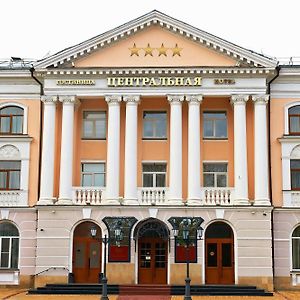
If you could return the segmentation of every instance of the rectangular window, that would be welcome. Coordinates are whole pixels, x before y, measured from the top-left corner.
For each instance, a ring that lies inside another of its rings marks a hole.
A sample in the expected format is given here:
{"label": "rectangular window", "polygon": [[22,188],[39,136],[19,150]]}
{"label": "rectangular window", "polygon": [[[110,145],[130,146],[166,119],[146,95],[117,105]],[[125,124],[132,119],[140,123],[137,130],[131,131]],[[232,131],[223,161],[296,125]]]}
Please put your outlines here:
{"label": "rectangular window", "polygon": [[105,139],[106,137],[106,112],[100,111],[85,111],[83,114],[83,131],[82,138],[87,139]]}
{"label": "rectangular window", "polygon": [[143,117],[143,138],[146,139],[166,139],[167,137],[167,113],[165,112],[144,112]]}
{"label": "rectangular window", "polygon": [[1,252],[0,259],[0,268],[8,268],[17,269],[18,267],[18,256],[19,242],[19,238],[9,237],[1,237],[0,240],[0,248]]}
{"label": "rectangular window", "polygon": [[203,166],[203,179],[204,187],[226,187],[227,185],[227,163],[204,163]]}
{"label": "rectangular window", "polygon": [[291,189],[294,190],[300,190],[300,160],[290,160],[291,176]]}
{"label": "rectangular window", "polygon": [[144,163],[143,166],[143,187],[165,187],[166,185],[166,164],[162,163]]}
{"label": "rectangular window", "polygon": [[203,137],[206,139],[226,139],[227,137],[227,117],[226,112],[204,112],[203,115]]}
{"label": "rectangular window", "polygon": [[80,184],[84,187],[90,187],[94,186],[101,187],[105,186],[105,164],[103,163],[82,163],[81,170],[81,177],[82,183]]}
{"label": "rectangular window", "polygon": [[21,166],[21,162],[19,161],[0,161],[0,190],[19,190],[20,188],[20,180]]}

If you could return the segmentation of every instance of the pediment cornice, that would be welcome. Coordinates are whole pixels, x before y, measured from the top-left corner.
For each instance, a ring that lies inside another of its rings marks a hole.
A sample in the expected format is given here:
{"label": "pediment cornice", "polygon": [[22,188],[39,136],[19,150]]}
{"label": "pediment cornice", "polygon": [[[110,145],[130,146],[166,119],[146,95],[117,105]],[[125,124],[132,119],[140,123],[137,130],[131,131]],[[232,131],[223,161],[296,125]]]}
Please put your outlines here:
{"label": "pediment cornice", "polygon": [[158,11],[155,10],[151,12],[107,32],[99,35],[81,43],[63,50],[53,55],[38,61],[34,64],[36,68],[61,67],[67,66],[73,61],[77,59],[82,58],[97,50],[107,47],[140,31],[151,26],[159,26],[202,45],[221,54],[232,58],[237,61],[237,64],[242,66],[257,67],[275,67],[277,62],[274,58],[267,57],[252,51],[241,47],[201,30],[183,22],[173,18]]}

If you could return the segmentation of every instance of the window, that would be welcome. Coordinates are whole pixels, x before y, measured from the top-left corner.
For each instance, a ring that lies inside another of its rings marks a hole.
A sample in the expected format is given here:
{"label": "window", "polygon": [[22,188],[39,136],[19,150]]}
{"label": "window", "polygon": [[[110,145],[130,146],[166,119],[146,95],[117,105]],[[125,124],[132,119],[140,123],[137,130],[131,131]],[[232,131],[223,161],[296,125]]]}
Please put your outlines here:
{"label": "window", "polygon": [[166,129],[167,127],[167,116],[166,112],[144,112],[143,117],[143,138],[148,139],[166,139],[167,137]]}
{"label": "window", "polygon": [[296,269],[300,270],[300,226],[299,226],[293,231],[292,238],[292,269]]}
{"label": "window", "polygon": [[0,161],[0,190],[19,190],[20,188],[20,180],[21,162],[19,161]]}
{"label": "window", "polygon": [[17,269],[18,267],[19,245],[19,234],[18,229],[12,224],[7,222],[4,222],[0,223],[0,247],[1,251],[0,260],[0,268],[13,269]]}
{"label": "window", "polygon": [[289,133],[292,134],[296,135],[300,135],[300,106],[294,106],[290,108],[289,108],[288,112],[289,124]]}
{"label": "window", "polygon": [[82,163],[81,177],[82,179],[82,186],[88,186],[86,187],[97,186],[105,186],[105,164],[103,163]]}
{"label": "window", "polygon": [[166,185],[166,164],[160,163],[146,163],[148,164],[143,164],[143,187],[165,187]]}
{"label": "window", "polygon": [[24,111],[22,108],[15,106],[8,106],[1,109],[0,110],[0,133],[3,134],[22,134],[23,132],[23,119]]}
{"label": "window", "polygon": [[105,139],[106,137],[106,112],[94,111],[85,111],[83,114],[83,133],[82,137],[85,139]]}
{"label": "window", "polygon": [[226,112],[204,112],[203,115],[203,120],[204,118],[203,125],[203,137],[209,139],[222,139],[227,138],[227,117]]}
{"label": "window", "polygon": [[291,176],[291,189],[294,190],[300,190],[300,160],[296,159],[292,159],[290,160]]}
{"label": "window", "polygon": [[203,166],[203,177],[204,187],[226,187],[227,185],[227,163],[204,163]]}

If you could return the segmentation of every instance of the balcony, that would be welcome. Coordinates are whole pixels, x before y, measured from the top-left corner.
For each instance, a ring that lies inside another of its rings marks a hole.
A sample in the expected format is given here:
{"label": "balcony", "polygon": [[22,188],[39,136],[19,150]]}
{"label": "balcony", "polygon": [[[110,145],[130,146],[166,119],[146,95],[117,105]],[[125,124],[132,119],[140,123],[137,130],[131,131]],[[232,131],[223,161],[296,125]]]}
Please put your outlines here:
{"label": "balcony", "polygon": [[296,191],[286,190],[287,191],[283,191],[283,206],[286,207],[300,207],[300,191]]}
{"label": "balcony", "polygon": [[234,204],[234,188],[226,187],[222,188],[210,187],[202,187],[201,190],[201,204],[205,206],[229,206]]}
{"label": "balcony", "polygon": [[0,206],[5,206],[9,207],[14,206],[27,206],[28,204],[28,193],[27,191],[19,190],[1,190],[0,193]]}
{"label": "balcony", "polygon": [[168,188],[164,187],[141,187],[143,188],[138,188],[138,203],[141,205],[162,205],[166,204],[166,202],[168,194]]}
{"label": "balcony", "polygon": [[73,187],[73,204],[78,205],[101,205],[102,200],[105,199],[105,187]]}

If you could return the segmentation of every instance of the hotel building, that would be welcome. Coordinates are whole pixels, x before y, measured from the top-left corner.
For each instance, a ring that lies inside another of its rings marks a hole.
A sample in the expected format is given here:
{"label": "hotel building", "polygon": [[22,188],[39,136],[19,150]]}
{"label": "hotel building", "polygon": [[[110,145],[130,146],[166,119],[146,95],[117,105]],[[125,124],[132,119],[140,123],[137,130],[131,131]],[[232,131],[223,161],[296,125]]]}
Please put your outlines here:
{"label": "hotel building", "polygon": [[[185,248],[179,238],[174,237],[174,221],[197,217],[203,229],[202,240],[193,235],[189,251],[191,284],[251,284],[270,290],[274,288],[300,287],[300,163],[300,72],[296,66],[279,66],[276,60],[243,48],[156,11],[153,11],[123,25],[29,65],[14,58],[10,64],[0,66],[0,285],[40,286],[49,283],[97,283],[105,265],[109,284],[184,284],[186,268]],[[110,239],[106,264],[102,240],[106,236]],[[116,241],[113,234],[121,223],[122,239]]]}

